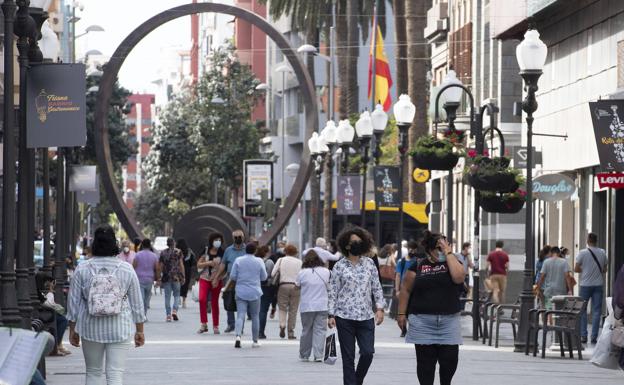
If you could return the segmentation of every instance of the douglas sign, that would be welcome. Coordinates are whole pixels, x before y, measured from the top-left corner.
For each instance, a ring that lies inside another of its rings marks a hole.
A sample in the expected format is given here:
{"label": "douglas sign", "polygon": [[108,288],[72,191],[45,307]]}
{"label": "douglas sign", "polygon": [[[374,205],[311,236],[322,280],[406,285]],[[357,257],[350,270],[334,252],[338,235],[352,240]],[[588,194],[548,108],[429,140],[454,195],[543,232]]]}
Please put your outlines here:
{"label": "douglas sign", "polygon": [[574,181],[570,178],[561,174],[549,174],[538,177],[533,180],[533,192],[536,198],[545,201],[559,201],[568,199],[576,192],[576,186]]}

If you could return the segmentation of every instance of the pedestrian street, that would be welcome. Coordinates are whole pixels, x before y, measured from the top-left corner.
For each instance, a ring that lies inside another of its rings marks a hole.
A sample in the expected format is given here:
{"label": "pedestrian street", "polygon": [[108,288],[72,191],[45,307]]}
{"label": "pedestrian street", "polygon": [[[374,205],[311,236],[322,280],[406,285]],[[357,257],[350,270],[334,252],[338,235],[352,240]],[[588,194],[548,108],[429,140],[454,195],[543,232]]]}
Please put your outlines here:
{"label": "pedestrian street", "polygon": [[[213,335],[212,333],[196,334],[199,324],[198,305],[189,298],[186,309],[180,309],[180,321],[166,324],[163,295],[156,294],[152,298],[148,314],[149,322],[145,324],[146,345],[141,348],[131,348],[128,356],[124,384],[130,385],[209,384],[300,385],[340,384],[342,379],[340,356],[335,366],[298,360],[298,341],[279,340],[277,317],[267,323],[267,340],[262,340],[260,349],[251,349],[250,322],[246,322],[242,349],[234,349],[234,336],[230,334]],[[550,352],[545,360],[513,352],[511,330],[503,326],[502,348],[496,349],[471,340],[471,318],[462,317],[464,344],[460,349],[458,370],[453,380],[454,385],[487,385],[491,384],[520,385],[539,383],[554,385],[622,385],[622,372],[595,368],[589,361],[591,348],[585,350],[583,361],[568,358],[560,359],[558,350]],[[394,320],[386,317],[384,323],[376,329],[376,354],[365,384],[417,384],[414,347],[404,343]],[[49,385],[84,385],[84,362],[82,352],[65,341],[64,345],[74,353],[65,357],[49,357],[46,360]],[[221,326],[226,324],[225,312],[221,311]]]}

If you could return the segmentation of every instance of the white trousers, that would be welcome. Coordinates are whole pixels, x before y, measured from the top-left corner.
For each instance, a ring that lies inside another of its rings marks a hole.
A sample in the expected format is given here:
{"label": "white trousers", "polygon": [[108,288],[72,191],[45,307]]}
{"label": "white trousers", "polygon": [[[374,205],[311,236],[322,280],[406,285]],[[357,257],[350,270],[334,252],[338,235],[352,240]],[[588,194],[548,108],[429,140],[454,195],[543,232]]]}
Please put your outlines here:
{"label": "white trousers", "polygon": [[122,385],[127,353],[131,345],[131,339],[123,342],[115,343],[101,343],[82,339],[82,347],[86,368],[86,385]]}

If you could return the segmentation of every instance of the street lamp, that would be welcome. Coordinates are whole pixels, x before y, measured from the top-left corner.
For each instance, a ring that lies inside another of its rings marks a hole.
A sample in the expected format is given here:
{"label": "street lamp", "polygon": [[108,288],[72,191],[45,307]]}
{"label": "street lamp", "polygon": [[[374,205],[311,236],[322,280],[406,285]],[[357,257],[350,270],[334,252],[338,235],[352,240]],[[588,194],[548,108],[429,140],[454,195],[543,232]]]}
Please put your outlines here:
{"label": "street lamp", "polygon": [[403,212],[403,193],[404,189],[403,172],[408,147],[407,138],[409,128],[413,121],[416,112],[416,108],[408,95],[402,94],[393,108],[394,115],[399,129],[398,150],[400,155],[399,176],[399,197],[400,201],[399,214],[399,224],[397,238],[397,243],[398,247],[397,254],[397,260],[402,257],[402,249],[401,245],[403,237],[403,227],[404,223]]}
{"label": "street lamp", "polygon": [[[382,138],[386,128],[387,127],[388,117],[381,104],[377,104],[371,115],[372,125],[373,125],[374,143],[373,158],[374,156],[375,166],[379,166],[380,158],[382,154],[381,145]],[[375,202],[375,238],[378,244],[381,244],[380,207],[379,209],[377,202]]]}
{"label": "street lamp", "polygon": [[[292,73],[292,69],[285,63],[280,64],[275,70],[275,71],[282,74],[282,120],[281,145],[282,149],[280,158],[281,160],[282,176],[285,171],[285,151],[286,129],[286,97],[285,93],[286,87],[286,73]],[[281,177],[281,184],[280,209],[284,204],[284,179],[285,178]]]}
{"label": "street lamp", "polygon": [[[333,57],[320,54],[317,49],[317,48],[312,45],[308,44],[304,44],[297,49],[297,52],[302,53],[308,53],[320,58],[325,61],[329,63],[329,82],[328,89],[329,87],[328,100],[328,108],[327,119],[333,119],[334,109],[334,85],[335,79],[334,72]],[[333,27],[330,28],[333,30]]]}
{"label": "street lamp", "polygon": [[526,201],[525,238],[525,251],[526,255],[523,282],[523,289],[520,296],[521,302],[519,329],[515,345],[516,351],[524,352],[526,344],[531,343],[525,340],[528,328],[529,312],[535,303],[532,291],[535,261],[533,231],[533,192],[532,175],[533,163],[532,128],[534,119],[533,114],[537,109],[536,92],[538,88],[538,81],[542,73],[547,54],[547,46],[539,39],[539,34],[535,29],[530,29],[525,34],[525,39],[516,47],[516,54],[521,76],[525,84],[526,96],[522,103],[522,109],[526,113],[527,131]]}
{"label": "street lamp", "polygon": [[[442,83],[440,97],[444,97],[444,102],[443,107],[446,112],[449,129],[454,131],[455,127],[454,122],[456,118],[456,113],[460,104],[463,86],[461,82],[456,76],[456,72],[453,70],[449,70]],[[447,196],[446,202],[447,212],[447,228],[446,232],[447,240],[452,244],[453,234],[453,185],[454,185],[453,170],[452,169],[448,171],[447,182],[447,186],[446,190]]]}
{"label": "street lamp", "polygon": [[355,127],[360,147],[361,159],[363,170],[363,178],[361,196],[362,196],[361,201],[362,206],[361,215],[361,227],[366,229],[366,189],[367,173],[369,158],[369,148],[374,129],[371,115],[368,111],[364,111],[356,123]]}
{"label": "street lamp", "polygon": [[326,168],[325,179],[325,195],[323,215],[324,225],[325,223],[323,237],[328,240],[333,239],[333,233],[332,229],[333,225],[333,214],[332,210],[333,196],[333,170],[334,164],[333,155],[336,150],[338,142],[337,128],[333,120],[329,120],[321,132],[320,136],[328,147],[328,151],[325,155],[326,159],[325,164]]}
{"label": "street lamp", "polygon": [[340,146],[342,150],[341,172],[343,175],[348,173],[349,154],[350,148],[353,142],[355,135],[355,130],[348,119],[344,119],[339,122],[337,129],[337,139]]}
{"label": "street lamp", "polygon": [[104,32],[105,30],[104,28],[99,25],[90,25],[84,30],[86,31],[82,33],[75,36],[75,39],[77,39],[81,37],[86,35],[91,32]]}

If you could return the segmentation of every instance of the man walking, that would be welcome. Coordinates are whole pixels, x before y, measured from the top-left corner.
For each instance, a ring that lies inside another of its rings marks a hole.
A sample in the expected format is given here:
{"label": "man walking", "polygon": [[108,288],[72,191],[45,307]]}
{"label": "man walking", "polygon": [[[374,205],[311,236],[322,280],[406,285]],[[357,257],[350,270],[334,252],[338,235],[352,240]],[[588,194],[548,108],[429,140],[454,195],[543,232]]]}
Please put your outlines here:
{"label": "man walking", "polygon": [[[177,313],[179,307],[180,297],[180,288],[185,279],[182,253],[179,249],[175,248],[175,242],[173,238],[167,238],[167,248],[161,252],[159,262],[159,268],[162,274],[160,281],[165,293],[166,322],[176,321],[180,320]],[[170,301],[173,293],[173,312]]]}
{"label": "man walking", "polygon": [[462,263],[464,270],[465,275],[464,282],[464,288],[463,293],[464,297],[468,297],[471,286],[470,285],[470,269],[475,267],[474,266],[471,255],[471,242],[464,242],[460,253],[456,254],[458,261]]}
{"label": "man walking", "polygon": [[570,268],[567,261],[561,257],[559,247],[553,247],[549,258],[544,261],[541,271],[540,278],[537,284],[539,288],[543,289],[544,297],[544,302],[546,310],[553,310],[552,301],[552,296],[572,294],[572,288],[568,279]]}
{"label": "man walking", "polygon": [[507,274],[509,266],[509,256],[503,249],[504,245],[503,241],[498,240],[495,245],[496,249],[489,253],[487,260],[487,269],[490,274],[489,278],[492,286],[492,302],[499,304],[505,300],[505,294],[507,283]]}
{"label": "man walking", "polygon": [[[602,312],[602,307],[604,296],[604,291],[605,275],[607,271],[608,259],[605,250],[597,247],[598,236],[593,233],[589,233],[587,239],[587,248],[580,251],[576,259],[575,272],[580,273],[580,296],[588,302],[591,300],[592,318],[592,326],[591,343],[595,344],[597,341]],[[581,316],[581,339],[583,343],[587,343],[587,313],[583,312]]]}
{"label": "man walking", "polygon": [[[227,282],[233,266],[234,262],[236,259],[245,255],[245,251],[244,234],[242,230],[235,230],[232,234],[234,242],[233,244],[226,248],[222,260],[220,264],[218,273],[215,277],[215,281],[212,283],[214,288],[219,279],[224,278],[224,281]],[[224,333],[229,333],[235,330],[235,313],[227,310],[227,327]]]}

